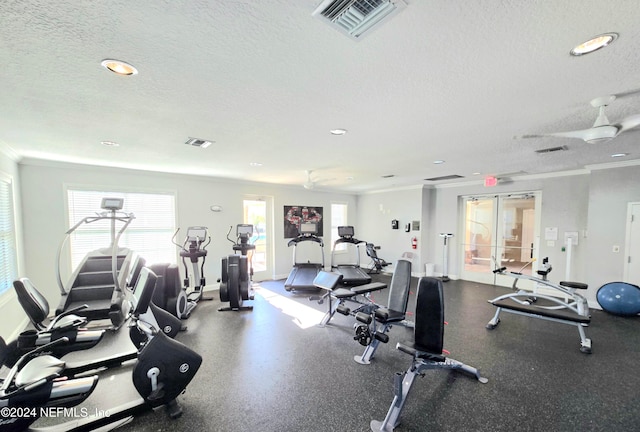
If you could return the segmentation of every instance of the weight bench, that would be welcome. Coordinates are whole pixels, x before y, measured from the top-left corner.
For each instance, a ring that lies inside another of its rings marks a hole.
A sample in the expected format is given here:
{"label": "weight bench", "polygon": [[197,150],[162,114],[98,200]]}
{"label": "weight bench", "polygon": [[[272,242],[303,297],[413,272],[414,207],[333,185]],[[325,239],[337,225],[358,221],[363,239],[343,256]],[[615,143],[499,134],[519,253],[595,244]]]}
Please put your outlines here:
{"label": "weight bench", "polygon": [[411,261],[399,259],[397,263],[391,280],[387,307],[376,305],[374,310],[369,314],[362,312],[356,313],[356,319],[364,324],[356,325],[354,339],[365,347],[363,354],[354,356],[356,362],[362,364],[369,364],[381,342],[386,344],[390,339],[386,333],[391,329],[393,324],[397,324],[412,328],[414,323],[406,320],[406,313],[410,291],[411,277]]}
{"label": "weight bench", "polygon": [[400,424],[399,418],[416,376],[423,376],[425,371],[435,369],[446,369],[460,371],[474,377],[481,383],[489,382],[486,378],[482,377],[477,369],[453,359],[447,357],[443,354],[444,320],[443,285],[441,280],[433,278],[424,277],[419,280],[415,316],[414,341],[406,343],[398,343],[396,348],[412,357],[412,363],[404,374],[396,373],[394,380],[394,398],[385,418],[382,422],[374,420],[370,423],[371,430],[377,432],[383,431],[390,432]]}
{"label": "weight bench", "polygon": [[591,339],[587,338],[584,330],[589,324],[591,319],[587,302],[585,298],[576,292],[576,289],[586,290],[589,285],[577,282],[562,281],[557,285],[546,280],[519,273],[511,273],[507,275],[515,278],[514,287],[518,279],[527,279],[556,290],[572,300],[564,301],[558,297],[521,290],[515,293],[503,295],[488,301],[497,308],[496,313],[485,327],[490,330],[495,329],[500,322],[499,314],[503,310],[510,313],[576,326],[578,329],[581,341],[580,346],[580,351],[588,355],[592,352]]}
{"label": "weight bench", "polygon": [[[320,305],[328,298],[328,310],[319,324],[320,328],[326,326],[337,311],[344,315],[355,314],[359,312],[370,312],[374,303],[368,299],[371,292],[378,291],[387,288],[386,284],[378,282],[374,282],[363,285],[347,288],[339,287],[342,281],[343,275],[332,272],[320,271],[313,281],[313,285],[325,291],[325,294],[320,297],[311,296],[310,300],[317,300]],[[358,308],[352,311],[344,304],[347,300],[361,305]]]}

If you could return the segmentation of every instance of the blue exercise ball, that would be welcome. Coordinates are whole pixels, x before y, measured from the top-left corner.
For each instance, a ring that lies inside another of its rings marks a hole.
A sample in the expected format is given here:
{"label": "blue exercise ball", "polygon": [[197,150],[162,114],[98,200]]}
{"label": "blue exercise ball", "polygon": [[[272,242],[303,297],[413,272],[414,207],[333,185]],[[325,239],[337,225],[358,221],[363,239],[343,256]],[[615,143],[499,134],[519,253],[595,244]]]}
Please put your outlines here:
{"label": "blue exercise ball", "polygon": [[597,301],[604,310],[613,314],[623,316],[632,316],[640,314],[640,287],[635,285],[623,282],[611,282],[600,287],[597,293]]}

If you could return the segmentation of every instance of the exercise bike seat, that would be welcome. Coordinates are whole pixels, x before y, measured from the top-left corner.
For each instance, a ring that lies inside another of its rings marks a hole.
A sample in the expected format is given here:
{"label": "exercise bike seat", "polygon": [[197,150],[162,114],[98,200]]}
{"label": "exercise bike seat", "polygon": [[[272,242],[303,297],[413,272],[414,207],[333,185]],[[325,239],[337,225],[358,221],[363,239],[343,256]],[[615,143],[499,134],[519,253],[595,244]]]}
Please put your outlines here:
{"label": "exercise bike seat", "polygon": [[50,355],[42,355],[32,359],[15,375],[15,385],[18,387],[26,386],[48,378],[59,376],[65,367],[65,362],[57,358]]}

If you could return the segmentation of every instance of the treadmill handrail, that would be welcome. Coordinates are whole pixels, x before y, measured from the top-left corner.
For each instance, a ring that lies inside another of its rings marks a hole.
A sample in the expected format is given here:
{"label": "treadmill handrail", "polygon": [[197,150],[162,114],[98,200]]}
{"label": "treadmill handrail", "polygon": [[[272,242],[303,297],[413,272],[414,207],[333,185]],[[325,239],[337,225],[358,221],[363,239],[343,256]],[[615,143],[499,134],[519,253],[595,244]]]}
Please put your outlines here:
{"label": "treadmill handrail", "polygon": [[305,241],[312,241],[318,243],[321,249],[322,263],[312,263],[322,267],[323,269],[325,266],[324,243],[322,238],[314,235],[300,235],[297,237],[292,239],[288,242],[288,246],[294,246],[293,255],[293,265],[294,269],[299,263],[297,261],[297,247],[298,243]]}
{"label": "treadmill handrail", "polygon": [[306,241],[312,241],[316,242],[320,244],[320,246],[324,247],[324,243],[322,238],[315,236],[311,235],[313,236],[299,236],[290,240],[288,243],[288,246],[296,245],[301,242]]}
{"label": "treadmill handrail", "polygon": [[354,237],[341,237],[335,241],[331,253],[331,268],[335,268],[337,267],[334,263],[334,256],[336,249],[336,245],[343,243],[348,244],[352,244],[356,246],[356,264],[342,264],[345,265],[354,266],[360,269],[360,255],[359,244],[365,243],[366,244],[367,242],[363,240],[360,240]]}

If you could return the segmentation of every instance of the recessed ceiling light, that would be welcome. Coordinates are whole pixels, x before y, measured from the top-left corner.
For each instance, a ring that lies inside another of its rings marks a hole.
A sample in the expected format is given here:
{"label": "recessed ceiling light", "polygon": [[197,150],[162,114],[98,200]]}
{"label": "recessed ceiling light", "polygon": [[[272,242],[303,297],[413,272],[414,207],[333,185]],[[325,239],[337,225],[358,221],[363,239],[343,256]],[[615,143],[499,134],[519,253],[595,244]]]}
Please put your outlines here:
{"label": "recessed ceiling light", "polygon": [[110,59],[106,59],[101,62],[101,66],[102,66],[108,70],[117,74],[127,76],[131,75],[135,75],[138,73],[137,69],[133,66],[125,62],[118,60]]}
{"label": "recessed ceiling light", "polygon": [[263,164],[258,162],[253,162],[249,163],[250,166],[255,167],[259,167],[263,166]]}
{"label": "recessed ceiling light", "polygon": [[471,175],[479,175],[482,173],[478,172],[475,172]]}
{"label": "recessed ceiling light", "polygon": [[442,164],[446,162],[443,160],[435,160],[434,159],[433,164]]}
{"label": "recessed ceiling light", "polygon": [[618,153],[616,154],[612,154],[611,156],[612,158],[616,158],[628,156],[628,153]]}
{"label": "recessed ceiling light", "polygon": [[102,145],[114,147],[118,147],[120,145],[116,142],[110,141],[102,141],[100,142]]}
{"label": "recessed ceiling light", "polygon": [[618,33],[607,33],[596,36],[591,39],[587,41],[582,43],[571,50],[570,53],[573,56],[581,56],[593,52],[602,48],[610,44],[618,38]]}
{"label": "recessed ceiling light", "polygon": [[330,133],[334,135],[343,135],[347,133],[347,130],[345,129],[334,129],[330,130]]}

